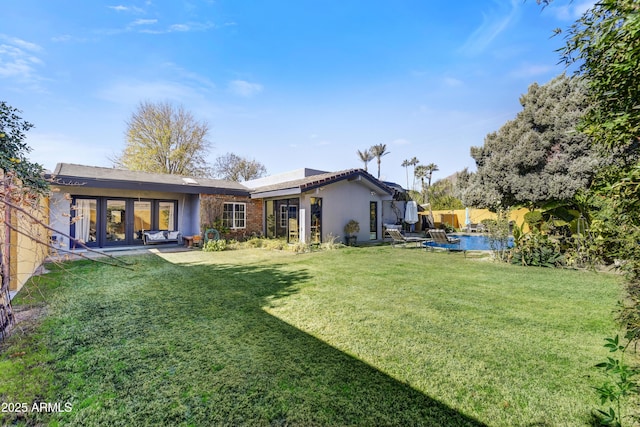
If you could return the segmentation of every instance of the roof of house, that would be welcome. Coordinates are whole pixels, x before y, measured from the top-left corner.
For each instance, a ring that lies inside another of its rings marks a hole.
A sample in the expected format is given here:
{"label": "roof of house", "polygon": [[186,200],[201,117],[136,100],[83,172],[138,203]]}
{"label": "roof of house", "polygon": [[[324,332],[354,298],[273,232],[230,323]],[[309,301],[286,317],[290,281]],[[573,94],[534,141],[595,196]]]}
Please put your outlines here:
{"label": "roof of house", "polygon": [[294,194],[299,194],[305,192],[330,184],[345,180],[354,181],[359,181],[373,190],[379,191],[393,196],[394,191],[383,183],[362,169],[350,169],[342,171],[317,174],[285,182],[281,182],[252,189],[251,194],[252,198],[274,197],[283,195]]}
{"label": "roof of house", "polygon": [[305,178],[315,175],[330,173],[326,171],[308,168],[301,168],[298,169],[276,174],[274,174],[264,177],[246,181],[242,184],[249,188],[258,188],[279,183],[292,181]]}
{"label": "roof of house", "polygon": [[[246,186],[252,182],[240,183],[232,181],[191,177],[178,175],[144,172],[113,168],[90,166],[67,163],[59,163],[50,175],[55,186],[80,186],[92,188],[111,188],[118,189],[159,191],[192,194],[222,194],[248,196],[259,198],[298,194],[323,186],[345,180],[360,182],[372,190],[386,194],[393,195],[395,190],[362,169],[352,169],[335,172],[323,172],[306,168],[301,178],[277,182],[252,188]],[[287,175],[282,175],[285,180]]]}
{"label": "roof of house", "polygon": [[194,194],[206,193],[213,194],[249,195],[248,188],[239,183],[231,181],[191,177],[178,175],[133,171],[121,169],[90,166],[66,163],[59,163],[51,175],[54,185],[67,186],[79,185],[92,188],[142,189],[147,190]]}

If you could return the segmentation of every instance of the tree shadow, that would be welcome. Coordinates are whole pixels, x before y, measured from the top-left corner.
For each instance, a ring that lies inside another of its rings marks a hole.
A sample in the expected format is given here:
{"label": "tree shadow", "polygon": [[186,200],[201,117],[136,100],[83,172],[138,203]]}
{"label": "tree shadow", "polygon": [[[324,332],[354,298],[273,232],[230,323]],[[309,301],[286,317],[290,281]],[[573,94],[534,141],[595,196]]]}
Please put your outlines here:
{"label": "tree shadow", "polygon": [[108,292],[100,284],[89,288],[73,298],[72,317],[52,322],[52,346],[57,348],[56,363],[58,399],[74,401],[74,411],[54,416],[61,421],[77,424],[218,425],[389,425],[484,426],[481,422],[465,415],[316,338],[265,312],[263,308],[274,298],[284,298],[298,291],[298,286],[310,278],[304,270],[291,272],[283,265],[218,265],[172,264],[159,257],[144,257],[138,270],[129,276],[126,284],[114,284]]}

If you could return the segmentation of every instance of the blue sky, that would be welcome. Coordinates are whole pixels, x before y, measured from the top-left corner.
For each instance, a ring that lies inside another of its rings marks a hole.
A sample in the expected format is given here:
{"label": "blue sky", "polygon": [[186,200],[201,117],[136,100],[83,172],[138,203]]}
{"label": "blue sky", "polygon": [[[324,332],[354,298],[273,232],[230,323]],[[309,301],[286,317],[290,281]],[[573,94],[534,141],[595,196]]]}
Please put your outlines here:
{"label": "blue sky", "polygon": [[[519,99],[532,82],[545,83],[565,70],[554,50],[562,46],[562,37],[551,37],[553,28],[567,28],[593,1],[557,0],[543,10],[532,0],[477,0],[426,2],[422,0],[259,1],[203,0],[177,1],[23,0],[3,2],[0,32],[0,98],[23,112],[21,116],[36,126],[29,133],[30,159],[52,170],[58,161],[111,167],[110,157],[124,149],[126,122],[142,101],[167,101],[181,105],[210,126],[211,162],[228,151],[262,162],[270,174],[305,167],[334,171],[362,166],[355,152],[383,142],[390,153],[382,159],[382,178],[406,185],[403,160],[417,157],[422,164],[437,163],[436,180],[473,165],[468,148],[482,145],[486,134],[497,130],[520,111]],[[376,175],[375,161],[368,167]]]}

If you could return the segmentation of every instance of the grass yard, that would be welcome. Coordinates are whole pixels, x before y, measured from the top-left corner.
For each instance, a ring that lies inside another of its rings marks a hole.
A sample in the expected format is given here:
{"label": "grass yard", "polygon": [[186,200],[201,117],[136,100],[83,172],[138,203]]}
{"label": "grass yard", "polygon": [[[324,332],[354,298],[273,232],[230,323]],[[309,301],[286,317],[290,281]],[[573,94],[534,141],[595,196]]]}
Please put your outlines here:
{"label": "grass yard", "polygon": [[[207,253],[197,251],[132,257],[133,271],[82,261],[58,266],[37,285],[46,298],[47,313],[32,330],[11,336],[0,355],[0,402],[56,402],[73,405],[69,413],[0,413],[0,423],[99,425],[287,425],[580,426],[592,424],[591,414],[599,402],[593,388],[603,380],[593,366],[607,357],[603,338],[615,333],[614,313],[622,285],[616,276],[587,272],[517,267],[464,258],[461,254],[431,253],[420,250],[378,246],[302,254],[254,249]],[[16,303],[29,303],[24,297]]]}

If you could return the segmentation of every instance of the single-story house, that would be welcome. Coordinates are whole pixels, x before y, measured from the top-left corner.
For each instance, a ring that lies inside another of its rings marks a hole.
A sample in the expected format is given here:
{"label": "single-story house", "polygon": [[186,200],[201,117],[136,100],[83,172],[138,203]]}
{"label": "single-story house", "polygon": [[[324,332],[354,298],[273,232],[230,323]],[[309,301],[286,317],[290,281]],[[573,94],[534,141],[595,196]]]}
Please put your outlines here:
{"label": "single-story house", "polygon": [[384,205],[393,203],[394,190],[362,169],[353,169],[336,172],[326,172],[309,169],[298,170],[242,183],[251,189],[251,199],[263,200],[265,217],[264,234],[268,237],[287,237],[289,241],[296,240],[308,243],[319,243],[334,237],[344,236],[344,226],[351,220],[358,221],[360,228],[357,238],[360,242],[379,241],[383,239]]}
{"label": "single-story house", "polygon": [[53,192],[50,202],[50,226],[60,232],[51,236],[54,243],[72,249],[79,241],[91,247],[129,246],[143,244],[143,232],[150,230],[180,231],[183,236],[199,235],[207,228],[225,228],[224,237],[241,239],[257,235],[272,237],[286,237],[288,241],[313,243],[344,235],[343,228],[348,221],[355,220],[360,223],[359,242],[374,242],[383,240],[383,224],[400,222],[405,203],[399,200],[398,191],[360,168],[334,172],[303,169],[241,183],[230,181],[141,172],[110,168],[60,163],[51,175]]}

